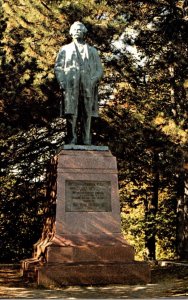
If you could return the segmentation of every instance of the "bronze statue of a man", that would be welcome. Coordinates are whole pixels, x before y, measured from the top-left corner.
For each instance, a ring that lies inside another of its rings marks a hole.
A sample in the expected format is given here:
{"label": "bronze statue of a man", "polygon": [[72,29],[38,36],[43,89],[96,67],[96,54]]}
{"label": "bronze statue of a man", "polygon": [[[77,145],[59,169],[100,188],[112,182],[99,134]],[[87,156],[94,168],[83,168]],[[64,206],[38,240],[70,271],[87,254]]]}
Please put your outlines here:
{"label": "bronze statue of a man", "polygon": [[55,65],[55,73],[61,89],[63,90],[64,106],[64,114],[67,120],[67,136],[69,144],[77,144],[77,134],[78,128],[77,123],[81,124],[79,128],[81,139],[81,143],[85,145],[91,145],[91,117],[98,117],[98,83],[102,76],[103,71],[100,59],[97,50],[93,47],[87,44],[84,40],[84,36],[87,30],[84,24],[80,22],[74,22],[70,29],[70,34],[73,40],[71,43],[63,46],[58,53]]}

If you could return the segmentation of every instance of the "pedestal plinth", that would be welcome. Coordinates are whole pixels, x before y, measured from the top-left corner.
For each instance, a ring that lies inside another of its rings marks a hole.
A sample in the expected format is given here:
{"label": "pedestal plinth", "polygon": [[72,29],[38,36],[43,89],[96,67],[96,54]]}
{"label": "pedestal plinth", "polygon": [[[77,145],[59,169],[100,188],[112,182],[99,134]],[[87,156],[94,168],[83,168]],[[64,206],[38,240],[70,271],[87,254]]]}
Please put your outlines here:
{"label": "pedestal plinth", "polygon": [[[134,249],[124,239],[121,232],[120,207],[118,192],[118,180],[116,159],[109,150],[103,151],[89,150],[89,146],[87,150],[62,150],[58,156],[57,179],[57,198],[56,211],[55,234],[51,240],[45,248],[45,258],[46,262],[37,267],[37,280],[39,285],[49,286],[52,285],[64,285],[128,283],[147,283],[150,279],[150,273],[148,265],[143,262],[134,262]],[[26,269],[29,264],[25,263],[24,268]]]}

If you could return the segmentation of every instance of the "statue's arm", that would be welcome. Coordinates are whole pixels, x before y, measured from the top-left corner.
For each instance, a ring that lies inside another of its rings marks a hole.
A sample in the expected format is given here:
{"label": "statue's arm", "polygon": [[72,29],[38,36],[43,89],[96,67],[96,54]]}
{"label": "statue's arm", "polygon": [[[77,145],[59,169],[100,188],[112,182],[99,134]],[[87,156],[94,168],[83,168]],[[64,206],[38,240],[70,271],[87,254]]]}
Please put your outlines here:
{"label": "statue's arm", "polygon": [[95,60],[96,68],[96,72],[94,77],[92,78],[94,82],[97,82],[102,78],[103,74],[103,69],[101,61],[98,53],[96,49],[94,47],[93,51],[94,49]]}
{"label": "statue's arm", "polygon": [[64,71],[65,61],[65,57],[66,53],[64,49],[61,48],[57,56],[54,69],[56,77],[61,89],[65,89],[65,76]]}

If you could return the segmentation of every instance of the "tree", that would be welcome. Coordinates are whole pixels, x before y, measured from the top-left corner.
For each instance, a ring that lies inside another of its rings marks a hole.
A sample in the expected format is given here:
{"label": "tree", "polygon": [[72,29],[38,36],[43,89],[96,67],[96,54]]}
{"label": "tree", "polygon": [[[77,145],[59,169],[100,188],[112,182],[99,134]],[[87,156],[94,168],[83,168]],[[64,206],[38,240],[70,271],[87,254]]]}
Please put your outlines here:
{"label": "tree", "polygon": [[[124,71],[116,79],[116,86],[114,106],[110,106],[106,111],[108,123],[112,122],[112,126],[117,125],[116,132],[116,144],[122,144],[114,150],[122,161],[121,165],[123,171],[121,180],[123,193],[123,203],[130,202],[126,195],[131,195],[127,189],[131,181],[133,186],[132,191],[132,200],[136,206],[144,202],[146,215],[145,234],[149,258],[155,259],[156,237],[158,242],[162,240],[161,229],[158,220],[165,222],[163,214],[163,221],[158,214],[164,206],[161,201],[166,187],[171,195],[166,196],[168,200],[166,205],[173,209],[173,214],[169,223],[173,233],[169,238],[174,246],[175,232],[175,219],[178,194],[176,180],[181,172],[183,159],[182,153],[187,153],[187,144],[186,140],[187,134],[187,105],[183,83],[186,77],[187,62],[185,58],[187,51],[187,39],[185,35],[187,24],[179,1],[160,1],[160,3],[139,3],[134,5],[134,17],[136,6],[138,18],[130,20],[129,26],[137,32],[134,43],[139,51],[141,58],[146,58],[139,67],[139,62],[130,62],[130,55],[127,50],[128,43],[126,39],[127,46],[119,49],[118,63],[119,70]],[[176,71],[173,80],[170,71],[172,67],[172,60],[176,65]],[[126,173],[125,168],[135,170],[131,176]],[[166,248],[165,243],[169,245],[166,240],[162,248]],[[128,65],[124,64],[125,60]],[[129,125],[125,124],[126,120]]]}

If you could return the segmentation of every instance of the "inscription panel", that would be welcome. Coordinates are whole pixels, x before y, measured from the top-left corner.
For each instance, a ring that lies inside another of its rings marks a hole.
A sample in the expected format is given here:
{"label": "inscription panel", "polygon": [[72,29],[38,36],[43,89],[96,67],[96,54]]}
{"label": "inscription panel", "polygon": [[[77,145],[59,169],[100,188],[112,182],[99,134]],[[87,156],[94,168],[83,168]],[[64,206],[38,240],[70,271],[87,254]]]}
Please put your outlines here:
{"label": "inscription panel", "polygon": [[65,208],[66,212],[111,212],[111,181],[96,181],[74,180],[65,180]]}

